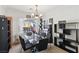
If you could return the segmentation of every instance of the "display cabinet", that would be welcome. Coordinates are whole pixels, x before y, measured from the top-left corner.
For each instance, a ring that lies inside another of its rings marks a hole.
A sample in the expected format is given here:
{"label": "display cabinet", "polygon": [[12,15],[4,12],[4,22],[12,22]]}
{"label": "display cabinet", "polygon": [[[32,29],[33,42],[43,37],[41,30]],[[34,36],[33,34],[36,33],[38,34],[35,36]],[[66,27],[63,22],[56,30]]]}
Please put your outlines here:
{"label": "display cabinet", "polygon": [[[64,49],[65,50],[69,52],[78,52],[78,47],[79,39],[78,34],[79,36],[79,31],[78,26],[79,28],[78,24],[79,24],[78,22],[71,22],[59,21],[59,23],[54,25],[55,29],[56,30],[54,32],[59,35],[57,36],[55,36],[54,39],[54,44],[59,47]],[[63,33],[59,32],[58,29],[62,29]]]}

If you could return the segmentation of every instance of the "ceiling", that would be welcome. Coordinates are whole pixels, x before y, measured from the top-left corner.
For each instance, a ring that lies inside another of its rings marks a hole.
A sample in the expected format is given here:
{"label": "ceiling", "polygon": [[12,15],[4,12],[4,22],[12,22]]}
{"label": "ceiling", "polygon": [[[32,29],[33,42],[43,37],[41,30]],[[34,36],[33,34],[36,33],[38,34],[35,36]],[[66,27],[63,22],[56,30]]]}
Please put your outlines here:
{"label": "ceiling", "polygon": [[[11,8],[16,9],[20,11],[27,12],[34,12],[35,8],[35,5],[7,5],[6,4],[7,8]],[[43,13],[43,14],[47,13],[50,9],[55,7],[55,5],[38,5],[38,9],[39,13]]]}

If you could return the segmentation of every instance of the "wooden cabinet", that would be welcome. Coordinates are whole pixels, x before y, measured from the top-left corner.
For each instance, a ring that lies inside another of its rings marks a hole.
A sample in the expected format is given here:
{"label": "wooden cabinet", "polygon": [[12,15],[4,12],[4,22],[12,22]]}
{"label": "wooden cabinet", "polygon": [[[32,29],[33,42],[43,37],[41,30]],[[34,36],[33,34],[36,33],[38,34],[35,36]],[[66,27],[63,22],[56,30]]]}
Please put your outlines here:
{"label": "wooden cabinet", "polygon": [[11,33],[12,33],[11,29],[12,25],[11,27],[12,21],[12,17],[7,17],[3,15],[0,15],[0,52],[5,53],[5,52],[9,52],[9,50],[11,47],[11,39],[12,41],[11,37],[12,37]]}
{"label": "wooden cabinet", "polygon": [[5,16],[1,15],[0,16],[0,52],[4,53],[9,51],[8,46],[8,27],[7,18]]}
{"label": "wooden cabinet", "polygon": [[8,16],[7,15],[8,27],[8,39],[9,47],[8,47],[10,50],[12,43],[12,25],[11,27],[12,23],[12,17]]}
{"label": "wooden cabinet", "polygon": [[[68,22],[65,22],[65,23],[63,21],[60,21],[60,23],[59,24],[56,24],[54,26],[55,27],[55,31],[54,32],[56,33],[55,37],[54,37],[54,43],[57,46],[64,49],[65,50],[69,52],[74,52],[77,53],[78,52],[78,45],[79,45],[79,34],[78,33],[79,33],[79,29],[77,28],[79,23],[78,22],[69,22],[69,23]],[[58,31],[57,29],[62,29],[63,33],[60,32],[60,31]],[[58,26],[56,26],[56,25],[59,25],[59,28],[58,28]],[[60,34],[58,35],[58,34]],[[56,36],[57,35],[57,36]],[[59,36],[59,37],[58,37]]]}

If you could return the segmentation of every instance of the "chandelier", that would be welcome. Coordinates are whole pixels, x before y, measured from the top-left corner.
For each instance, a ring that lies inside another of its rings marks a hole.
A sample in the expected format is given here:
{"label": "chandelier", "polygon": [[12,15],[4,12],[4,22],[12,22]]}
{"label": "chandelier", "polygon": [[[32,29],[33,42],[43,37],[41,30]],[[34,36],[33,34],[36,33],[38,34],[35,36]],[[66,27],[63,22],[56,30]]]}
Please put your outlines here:
{"label": "chandelier", "polygon": [[32,18],[42,18],[42,14],[39,14],[38,9],[38,5],[35,5],[35,10],[31,15]]}

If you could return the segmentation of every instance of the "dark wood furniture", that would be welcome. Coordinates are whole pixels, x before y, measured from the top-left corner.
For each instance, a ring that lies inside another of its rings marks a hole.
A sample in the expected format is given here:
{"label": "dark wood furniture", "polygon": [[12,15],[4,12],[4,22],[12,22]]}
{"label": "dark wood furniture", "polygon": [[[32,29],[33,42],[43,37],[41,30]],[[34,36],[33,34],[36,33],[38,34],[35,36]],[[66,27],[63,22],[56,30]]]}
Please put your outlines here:
{"label": "dark wood furniture", "polygon": [[39,40],[39,44],[37,46],[38,51],[41,51],[47,49],[48,45],[48,39],[41,39],[43,40]]}
{"label": "dark wood furniture", "polygon": [[0,15],[0,51],[1,53],[5,53],[9,51],[8,46],[8,22],[6,17],[2,15]]}
{"label": "dark wood furniture", "polygon": [[[78,26],[78,23],[76,22],[67,23],[67,22],[60,21],[60,23],[56,24],[54,26],[55,27],[55,31],[54,31],[56,34],[58,34],[59,36],[56,36],[54,37],[54,45],[58,46],[59,47],[67,51],[72,53],[73,52],[73,53],[77,53],[78,52],[78,40],[79,40],[78,35],[79,35],[78,32],[79,32],[79,29],[77,28],[76,27]],[[61,29],[62,32],[59,32],[58,29]],[[75,25],[75,26],[74,25]],[[77,26],[76,25],[77,25]],[[73,26],[74,26],[74,27]]]}
{"label": "dark wood furniture", "polygon": [[9,52],[10,47],[11,49],[11,43],[10,45],[11,41],[11,20],[12,18],[11,17],[7,17],[3,15],[0,15],[0,52]]}
{"label": "dark wood furniture", "polygon": [[11,27],[12,23],[12,17],[11,16],[7,16],[8,26],[8,41],[9,45],[8,49],[10,49],[12,46],[12,25]]}
{"label": "dark wood furniture", "polygon": [[20,36],[19,36],[22,47],[24,51],[29,50],[27,49],[31,49],[35,47],[36,47],[36,50],[41,51],[47,49],[48,43],[48,39],[45,39],[39,40],[39,43],[35,44],[34,45],[29,43],[25,43],[24,39]]}
{"label": "dark wood furniture", "polygon": [[22,47],[24,51],[29,50],[27,49],[31,49],[37,45],[38,44],[34,44],[34,45],[28,42],[26,44],[24,40],[21,36],[19,36]]}

